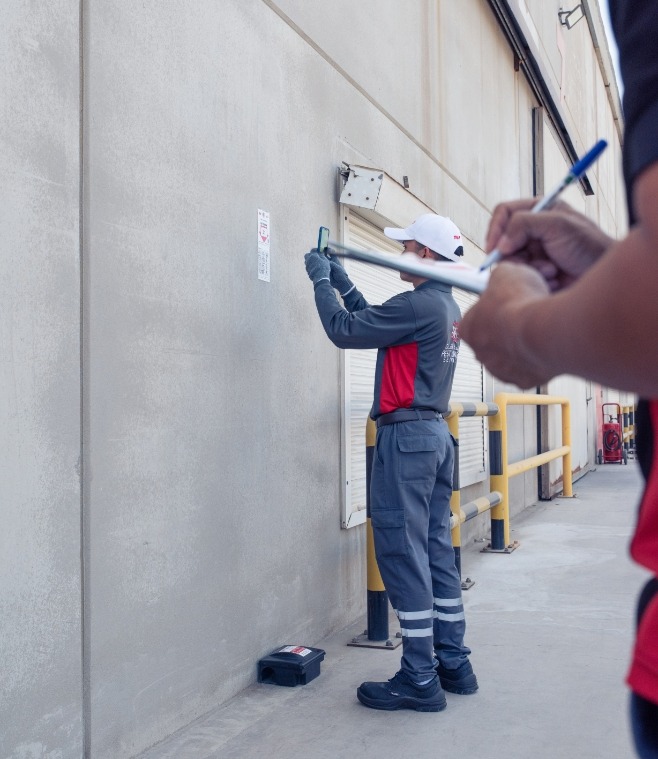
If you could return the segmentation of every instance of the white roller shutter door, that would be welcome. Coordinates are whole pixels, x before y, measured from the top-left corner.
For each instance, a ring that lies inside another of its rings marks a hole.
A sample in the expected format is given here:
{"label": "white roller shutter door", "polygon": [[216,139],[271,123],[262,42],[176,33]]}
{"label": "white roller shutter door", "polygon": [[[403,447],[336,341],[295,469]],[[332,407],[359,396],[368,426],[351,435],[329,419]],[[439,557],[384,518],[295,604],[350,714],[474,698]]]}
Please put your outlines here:
{"label": "white roller shutter door", "polygon": [[[348,527],[364,522],[366,505],[365,440],[366,421],[372,405],[376,350],[347,350],[342,352],[342,390],[343,398],[342,455],[344,482],[343,526]],[[380,304],[402,291],[412,289],[411,285],[400,280],[398,272],[353,261],[346,261],[346,268],[350,276],[369,303]],[[470,419],[460,422],[460,479],[462,486],[482,478],[484,470],[484,437],[482,419]],[[381,229],[346,208],[344,238],[347,245],[360,249],[373,249],[399,255],[403,247],[386,237]],[[461,401],[482,401],[482,367],[475,360],[472,353],[462,343],[453,389],[452,398]],[[468,300],[471,296],[455,290],[455,296],[462,310],[474,300]]]}

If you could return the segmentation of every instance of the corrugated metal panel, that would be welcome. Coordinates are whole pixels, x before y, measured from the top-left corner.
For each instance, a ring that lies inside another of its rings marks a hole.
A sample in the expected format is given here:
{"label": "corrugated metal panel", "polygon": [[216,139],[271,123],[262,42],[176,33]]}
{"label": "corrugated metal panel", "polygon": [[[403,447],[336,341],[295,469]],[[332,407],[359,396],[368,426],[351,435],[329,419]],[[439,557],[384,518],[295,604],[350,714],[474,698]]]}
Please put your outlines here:
{"label": "corrugated metal panel", "polygon": [[[365,448],[365,425],[372,403],[376,355],[376,350],[343,351],[343,400],[343,446],[345,481],[345,491],[343,524],[349,526],[363,522],[362,513],[366,507]],[[370,303],[379,304],[403,290],[413,289],[411,285],[400,280],[398,272],[349,260],[346,267],[352,279]],[[460,422],[460,481],[464,486],[480,479],[484,470],[484,428],[482,419],[465,419]],[[346,244],[361,249],[374,249],[398,255],[403,247],[384,236],[382,230],[348,210],[345,231]],[[452,396],[456,401],[482,401],[482,369],[467,346],[462,343]],[[476,301],[476,296],[453,291],[462,311]]]}

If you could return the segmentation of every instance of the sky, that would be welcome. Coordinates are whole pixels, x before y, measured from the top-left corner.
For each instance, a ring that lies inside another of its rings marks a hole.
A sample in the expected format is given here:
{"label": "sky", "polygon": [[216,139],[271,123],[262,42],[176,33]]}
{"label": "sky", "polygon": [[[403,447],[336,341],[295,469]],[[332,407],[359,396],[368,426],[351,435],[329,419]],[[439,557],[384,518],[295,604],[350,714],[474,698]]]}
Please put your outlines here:
{"label": "sky", "polygon": [[610,23],[608,0],[598,0],[598,2],[601,12],[610,50],[611,55],[616,74],[617,81],[620,97],[623,92],[623,84],[619,72],[618,51],[614,39]]}

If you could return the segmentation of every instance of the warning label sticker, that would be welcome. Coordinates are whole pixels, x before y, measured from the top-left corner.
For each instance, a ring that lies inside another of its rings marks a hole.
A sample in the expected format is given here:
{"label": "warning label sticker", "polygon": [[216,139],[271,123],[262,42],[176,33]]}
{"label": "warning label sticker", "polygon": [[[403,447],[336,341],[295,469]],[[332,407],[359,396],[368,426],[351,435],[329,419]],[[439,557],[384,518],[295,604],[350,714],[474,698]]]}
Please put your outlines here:
{"label": "warning label sticker", "polygon": [[301,646],[286,646],[281,648],[279,652],[283,652],[296,654],[301,656],[305,656],[313,652],[309,649]]}

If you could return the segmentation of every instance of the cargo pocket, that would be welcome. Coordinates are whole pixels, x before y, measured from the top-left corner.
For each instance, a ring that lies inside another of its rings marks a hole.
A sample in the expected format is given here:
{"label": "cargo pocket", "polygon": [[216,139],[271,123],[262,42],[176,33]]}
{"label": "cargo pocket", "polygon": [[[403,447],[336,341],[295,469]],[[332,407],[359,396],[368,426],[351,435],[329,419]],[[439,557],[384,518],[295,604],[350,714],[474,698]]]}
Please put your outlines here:
{"label": "cargo pocket", "polygon": [[440,446],[440,436],[432,434],[425,435],[399,436],[397,442],[400,453],[399,458],[399,482],[423,482],[434,479],[436,473],[437,459],[437,452]]}
{"label": "cargo pocket", "polygon": [[371,521],[374,533],[376,553],[378,557],[408,556],[408,543],[406,533],[404,511],[400,509],[384,509],[371,511]]}

